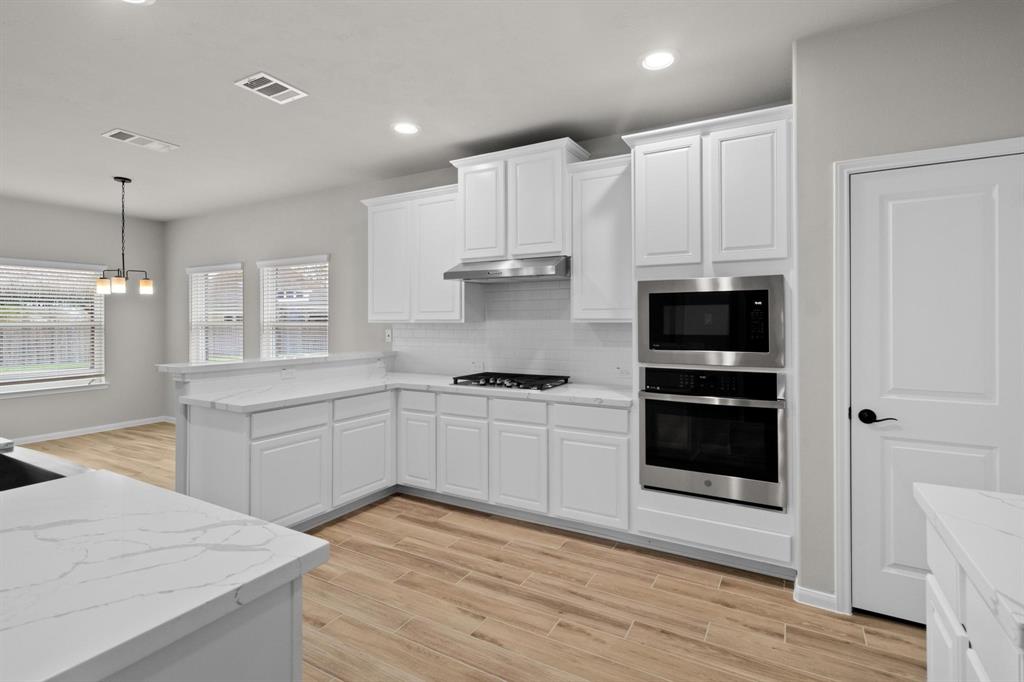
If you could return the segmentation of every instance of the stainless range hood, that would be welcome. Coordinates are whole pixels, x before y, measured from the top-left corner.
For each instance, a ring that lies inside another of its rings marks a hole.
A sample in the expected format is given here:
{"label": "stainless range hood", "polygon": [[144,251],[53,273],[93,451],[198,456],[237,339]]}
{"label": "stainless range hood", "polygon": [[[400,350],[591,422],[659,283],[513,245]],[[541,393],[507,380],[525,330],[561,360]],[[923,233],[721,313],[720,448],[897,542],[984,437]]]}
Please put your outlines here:
{"label": "stainless range hood", "polygon": [[561,280],[568,279],[570,275],[570,258],[566,256],[529,258],[461,263],[445,272],[444,279],[486,283],[516,280]]}

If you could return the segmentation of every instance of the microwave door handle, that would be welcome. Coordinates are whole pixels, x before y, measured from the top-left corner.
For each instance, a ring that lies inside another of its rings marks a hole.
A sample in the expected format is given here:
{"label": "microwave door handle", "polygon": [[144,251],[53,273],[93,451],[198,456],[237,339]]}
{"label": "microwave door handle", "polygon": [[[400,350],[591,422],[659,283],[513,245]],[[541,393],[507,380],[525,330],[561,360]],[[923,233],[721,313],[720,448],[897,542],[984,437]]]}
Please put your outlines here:
{"label": "microwave door handle", "polygon": [[706,396],[694,396],[658,393],[640,391],[639,395],[642,399],[695,404],[729,406],[757,408],[785,409],[785,399],[773,400],[759,400]]}

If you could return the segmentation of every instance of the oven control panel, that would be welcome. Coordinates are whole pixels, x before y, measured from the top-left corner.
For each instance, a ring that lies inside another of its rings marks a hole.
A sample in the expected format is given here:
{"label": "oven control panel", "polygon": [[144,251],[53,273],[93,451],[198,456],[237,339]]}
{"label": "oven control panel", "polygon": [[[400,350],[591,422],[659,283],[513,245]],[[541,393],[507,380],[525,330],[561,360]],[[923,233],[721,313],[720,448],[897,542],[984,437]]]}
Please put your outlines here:
{"label": "oven control panel", "polygon": [[641,391],[685,395],[752,399],[757,400],[775,400],[778,396],[779,374],[772,372],[743,372],[652,368],[643,368]]}

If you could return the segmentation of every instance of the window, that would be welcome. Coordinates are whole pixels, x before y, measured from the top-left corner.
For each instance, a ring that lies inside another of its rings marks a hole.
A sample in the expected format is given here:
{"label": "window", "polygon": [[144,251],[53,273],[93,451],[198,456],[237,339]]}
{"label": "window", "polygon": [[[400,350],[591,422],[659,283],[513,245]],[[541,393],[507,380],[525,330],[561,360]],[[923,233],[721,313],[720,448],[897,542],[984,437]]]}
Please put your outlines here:
{"label": "window", "polygon": [[0,259],[0,391],[13,392],[17,390],[104,383],[104,297],[96,293],[96,280],[105,266]]}
{"label": "window", "polygon": [[259,262],[261,301],[261,358],[267,359],[327,355],[328,348],[328,256],[309,257]]}
{"label": "window", "polygon": [[243,356],[243,272],[241,263],[191,268],[187,270],[189,282],[189,313],[190,325],[189,360],[193,362],[220,362],[241,360]]}

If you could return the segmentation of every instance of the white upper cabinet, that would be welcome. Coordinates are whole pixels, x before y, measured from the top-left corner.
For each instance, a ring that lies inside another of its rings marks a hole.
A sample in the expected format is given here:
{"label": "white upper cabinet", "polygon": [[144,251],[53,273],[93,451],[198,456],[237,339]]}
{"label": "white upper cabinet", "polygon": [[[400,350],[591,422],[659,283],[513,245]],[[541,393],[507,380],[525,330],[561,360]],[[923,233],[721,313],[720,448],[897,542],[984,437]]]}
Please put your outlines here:
{"label": "white upper cabinet", "polygon": [[460,258],[466,261],[565,254],[569,251],[565,221],[564,199],[567,163],[587,159],[588,153],[569,138],[556,140],[454,161],[459,176],[458,223],[461,236]]}
{"label": "white upper cabinet", "polygon": [[633,265],[631,255],[632,224],[631,209],[630,158],[622,156],[570,164],[571,212],[573,254],[571,289],[571,319],[585,321],[630,321],[633,316]]}
{"label": "white upper cabinet", "polygon": [[416,250],[413,259],[413,271],[414,285],[412,289],[413,320],[457,320],[462,319],[462,302],[463,286],[460,281],[444,280],[443,273],[458,263],[458,240],[456,216],[457,191],[451,191],[417,200],[413,203],[413,217]]}
{"label": "white upper cabinet", "polygon": [[565,154],[557,149],[539,153],[510,158],[507,162],[509,253],[511,257],[559,254],[564,250],[562,215],[563,207],[563,190],[565,171]]}
{"label": "white upper cabinet", "polygon": [[788,105],[623,136],[632,149],[635,256],[636,266],[700,264],[706,255],[711,262],[779,259],[788,257],[790,189],[790,156],[789,123],[793,109]]}
{"label": "white upper cabinet", "polygon": [[633,152],[634,167],[635,255],[637,265],[660,265],[698,263],[701,259],[701,139],[698,134],[674,139],[639,145]]}
{"label": "white upper cabinet", "polygon": [[[455,185],[441,187],[365,200],[368,210],[368,245],[369,257],[368,280],[368,320],[372,322],[463,321],[470,317],[479,317],[478,293],[474,287],[455,280],[443,280],[444,272],[459,263],[460,237],[457,214],[458,193]],[[468,290],[471,299],[467,307],[465,298]]]}
{"label": "white upper cabinet", "polygon": [[707,217],[714,261],[728,261],[785,258],[787,254],[789,212],[788,121],[782,120],[738,128],[713,132],[707,136],[706,149],[708,160],[708,206]]}
{"label": "white upper cabinet", "polygon": [[494,160],[458,168],[458,223],[461,227],[462,244],[460,258],[464,260],[498,258],[506,254],[506,205],[505,160]]}
{"label": "white upper cabinet", "polygon": [[369,206],[368,211],[368,321],[405,321],[410,319],[411,309],[410,269],[411,207],[407,202]]}

